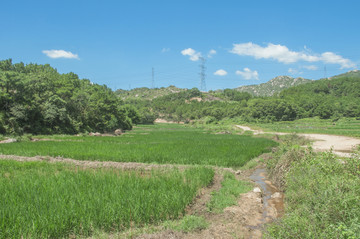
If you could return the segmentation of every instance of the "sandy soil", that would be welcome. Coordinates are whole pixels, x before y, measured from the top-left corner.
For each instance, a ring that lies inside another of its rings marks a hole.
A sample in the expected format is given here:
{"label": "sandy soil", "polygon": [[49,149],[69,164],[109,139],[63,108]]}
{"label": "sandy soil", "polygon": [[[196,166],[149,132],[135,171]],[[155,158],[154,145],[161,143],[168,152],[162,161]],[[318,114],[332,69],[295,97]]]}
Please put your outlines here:
{"label": "sandy soil", "polygon": [[[347,157],[351,156],[351,151],[360,144],[360,139],[344,136],[331,135],[321,134],[297,134],[313,141],[314,141],[312,145],[313,149],[320,152],[327,151],[332,149],[334,153],[338,155],[343,157]],[[235,126],[245,131],[252,131],[255,135],[262,134],[268,134],[285,135],[290,133],[270,132],[266,132],[259,130],[254,130],[247,126],[237,125]]]}
{"label": "sandy soil", "polygon": [[165,119],[158,118],[153,122],[158,123],[169,123],[180,124],[184,124],[184,122],[180,121],[178,122],[165,120]]}

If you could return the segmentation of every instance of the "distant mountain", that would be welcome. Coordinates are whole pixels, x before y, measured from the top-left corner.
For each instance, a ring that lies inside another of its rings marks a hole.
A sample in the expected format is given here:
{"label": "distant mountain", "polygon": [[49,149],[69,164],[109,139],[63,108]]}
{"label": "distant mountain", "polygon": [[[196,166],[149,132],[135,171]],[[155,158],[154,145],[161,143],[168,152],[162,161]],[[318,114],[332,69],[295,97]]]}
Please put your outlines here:
{"label": "distant mountain", "polygon": [[[257,85],[252,85],[242,86],[234,89],[237,91],[242,92],[247,92],[255,96],[270,96],[275,95],[288,88],[312,82],[314,82],[313,80],[305,79],[301,77],[295,78],[288,76],[278,76],[267,82]],[[179,88],[172,85],[168,87],[154,88],[153,89],[145,87],[132,89],[133,90],[124,90],[120,89],[115,92],[120,98],[124,100],[131,99],[135,99],[152,100],[156,98],[168,95],[182,92],[189,91],[189,89],[183,88]],[[206,101],[222,100],[226,100],[226,97],[218,98],[219,96],[217,93],[223,92],[223,90],[218,90],[207,93],[203,93],[201,97]],[[360,70],[353,70],[336,76],[334,76],[326,79],[330,80],[347,77],[348,78],[360,78]]]}
{"label": "distant mountain", "polygon": [[150,100],[163,96],[175,93],[184,92],[182,91],[187,91],[187,89],[178,88],[172,85],[168,87],[155,88],[151,89],[146,87],[131,89],[133,90],[124,90],[120,89],[115,92],[120,98],[125,99],[132,99],[130,98],[137,99]]}
{"label": "distant mountain", "polygon": [[268,82],[257,85],[253,85],[243,86],[236,88],[237,91],[243,92],[247,92],[255,96],[271,96],[278,93],[287,88],[307,83],[312,82],[312,80],[301,78],[302,77],[295,78],[288,76],[278,76],[269,81]]}

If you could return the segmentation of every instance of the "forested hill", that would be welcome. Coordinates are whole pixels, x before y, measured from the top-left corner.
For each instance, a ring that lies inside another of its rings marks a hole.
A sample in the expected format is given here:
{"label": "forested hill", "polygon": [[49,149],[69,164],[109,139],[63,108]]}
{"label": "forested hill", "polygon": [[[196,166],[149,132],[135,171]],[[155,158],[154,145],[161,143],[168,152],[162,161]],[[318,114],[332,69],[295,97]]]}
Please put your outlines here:
{"label": "forested hill", "polygon": [[131,129],[133,123],[139,120],[137,114],[131,106],[125,106],[112,90],[103,85],[94,84],[87,79],[80,79],[75,73],[60,74],[53,68],[49,65],[25,64],[21,63],[13,64],[11,59],[0,61],[0,133],[5,134],[19,134],[26,133],[39,134],[62,133],[75,133],[91,131],[109,132],[118,128],[125,129]]}
{"label": "forested hill", "polygon": [[305,79],[300,77],[299,78],[295,78],[288,76],[278,76],[269,81],[268,82],[257,85],[252,85],[242,86],[235,89],[241,92],[247,92],[255,96],[261,96],[259,97],[267,96],[271,96],[278,93],[287,88],[311,82],[312,80]]}
{"label": "forested hill", "polygon": [[339,117],[339,116],[356,117],[360,117],[360,71],[356,70],[326,79],[321,79],[307,84],[301,85],[287,89],[280,93],[280,97],[290,103],[295,104],[301,107],[298,114],[301,118],[305,117],[318,116],[322,118]]}

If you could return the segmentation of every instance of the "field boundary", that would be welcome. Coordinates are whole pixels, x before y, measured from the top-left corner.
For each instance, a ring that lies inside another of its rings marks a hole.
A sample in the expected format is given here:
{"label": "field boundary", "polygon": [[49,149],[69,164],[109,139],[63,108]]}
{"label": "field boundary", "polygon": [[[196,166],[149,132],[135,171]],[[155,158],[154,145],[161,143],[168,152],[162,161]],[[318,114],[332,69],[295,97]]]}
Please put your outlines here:
{"label": "field boundary", "polygon": [[65,163],[72,164],[76,166],[84,167],[89,168],[113,168],[125,170],[139,170],[166,169],[170,169],[175,168],[180,170],[184,170],[188,168],[200,166],[198,167],[207,167],[215,169],[213,170],[218,170],[227,171],[235,174],[239,174],[239,172],[231,168],[221,167],[209,165],[195,165],[161,164],[152,164],[132,162],[125,162],[103,161],[76,160],[75,159],[59,157],[43,156],[33,156],[33,157],[13,155],[8,155],[0,154],[0,160],[13,160],[21,162],[38,162],[61,163]]}

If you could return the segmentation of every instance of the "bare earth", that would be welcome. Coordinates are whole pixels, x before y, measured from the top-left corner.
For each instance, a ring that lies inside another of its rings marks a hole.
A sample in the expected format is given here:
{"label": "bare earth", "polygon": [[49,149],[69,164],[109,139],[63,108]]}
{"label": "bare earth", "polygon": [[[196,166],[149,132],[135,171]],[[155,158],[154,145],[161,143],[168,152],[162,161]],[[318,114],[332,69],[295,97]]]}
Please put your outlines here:
{"label": "bare earth", "polygon": [[[338,155],[343,157],[347,157],[351,156],[351,151],[353,151],[356,146],[360,145],[360,139],[344,136],[331,135],[321,134],[297,134],[313,141],[314,141],[312,147],[317,151],[323,152],[324,151],[328,151],[332,149],[334,153]],[[269,132],[265,132],[260,130],[254,130],[247,126],[237,125],[235,126],[245,131],[250,131],[254,132],[254,135],[263,134],[268,134],[285,135],[290,133]]]}

